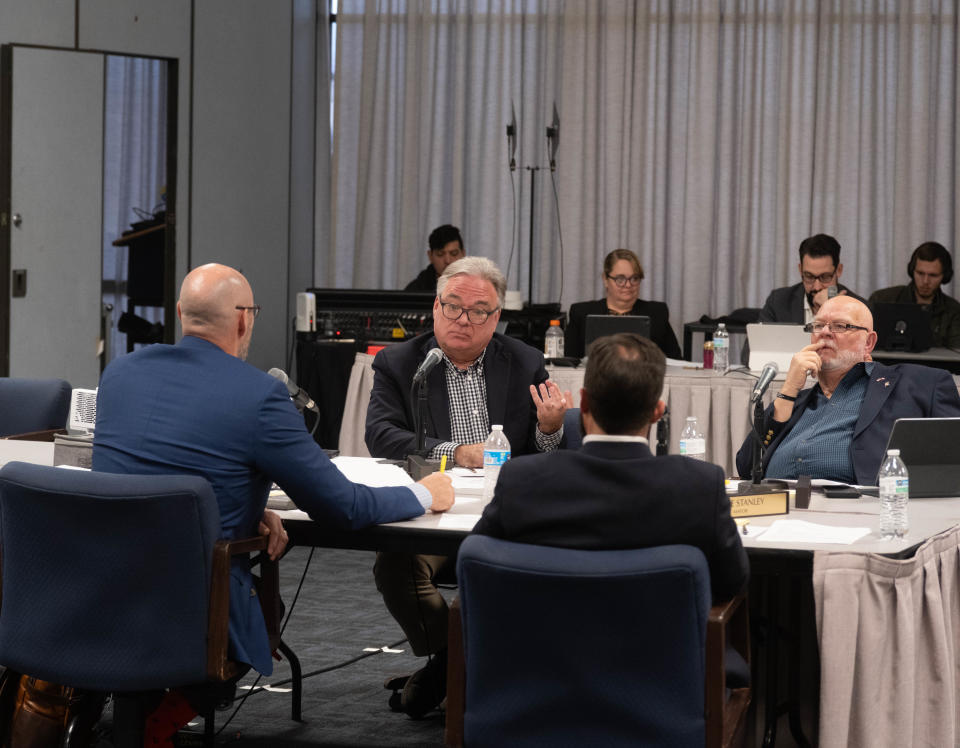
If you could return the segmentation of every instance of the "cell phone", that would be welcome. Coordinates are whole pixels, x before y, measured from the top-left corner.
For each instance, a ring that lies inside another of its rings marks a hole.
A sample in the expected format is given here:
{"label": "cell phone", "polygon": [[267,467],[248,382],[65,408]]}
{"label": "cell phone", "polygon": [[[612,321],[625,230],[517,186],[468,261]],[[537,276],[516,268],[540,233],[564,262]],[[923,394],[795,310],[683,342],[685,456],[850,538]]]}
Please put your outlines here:
{"label": "cell phone", "polygon": [[828,286],[827,291],[828,295],[828,299],[833,298],[838,295],[839,291],[837,285],[833,284],[833,285]]}
{"label": "cell phone", "polygon": [[850,499],[855,499],[860,497],[860,492],[855,488],[848,486],[824,486],[824,494],[827,498]]}

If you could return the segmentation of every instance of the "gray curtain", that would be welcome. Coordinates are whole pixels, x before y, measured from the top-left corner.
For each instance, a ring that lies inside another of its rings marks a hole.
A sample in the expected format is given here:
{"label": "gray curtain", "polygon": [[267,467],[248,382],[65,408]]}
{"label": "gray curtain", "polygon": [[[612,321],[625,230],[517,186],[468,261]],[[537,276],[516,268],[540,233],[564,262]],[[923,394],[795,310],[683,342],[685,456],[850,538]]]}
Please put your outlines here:
{"label": "gray curtain", "polygon": [[[425,266],[426,235],[439,223],[459,224],[469,253],[489,256],[509,270],[509,286],[526,292],[531,165],[542,167],[534,176],[534,300],[571,302],[601,296],[600,260],[619,245],[636,251],[647,270],[640,296],[669,302],[673,326],[742,306],[760,306],[771,288],[798,282],[796,250],[803,237],[822,231],[836,235],[843,247],[844,282],[861,294],[906,280],[906,259],[926,239],[957,247],[957,3],[933,0],[671,0],[589,2],[585,0],[342,0],[338,11],[330,246],[318,245],[317,282],[322,285],[400,288]],[[554,200],[544,134],[555,101],[561,120]],[[520,129],[517,172],[508,172],[505,129],[514,105]]]}

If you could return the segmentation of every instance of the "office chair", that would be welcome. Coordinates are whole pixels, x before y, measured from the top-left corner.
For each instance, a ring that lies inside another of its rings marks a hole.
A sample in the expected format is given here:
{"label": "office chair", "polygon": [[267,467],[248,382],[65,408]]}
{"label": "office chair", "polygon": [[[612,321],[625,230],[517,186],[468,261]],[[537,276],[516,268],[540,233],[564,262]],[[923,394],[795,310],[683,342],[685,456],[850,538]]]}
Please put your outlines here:
{"label": "office chair", "polygon": [[452,612],[450,634],[446,741],[448,745],[489,746],[712,746],[729,745],[742,738],[751,689],[734,689],[726,699],[723,668],[725,629],[737,611],[741,626],[730,639],[749,661],[749,632],[742,594],[726,605],[711,610],[709,572],[703,552],[690,546],[676,545],[635,550],[585,551],[522,544],[481,536],[469,536],[461,545],[456,566],[460,585],[459,609]]}
{"label": "office chair", "polygon": [[33,379],[0,377],[0,437],[9,437],[15,435],[24,435],[42,431],[51,433],[48,440],[52,440],[52,431],[66,428],[72,390],[69,383],[61,379]]}
{"label": "office chair", "polygon": [[[65,686],[114,694],[114,726],[143,722],[139,710],[143,692],[230,680],[242,671],[227,656],[231,556],[265,549],[266,537],[230,541],[218,540],[221,520],[210,483],[198,476],[116,475],[12,462],[0,469],[0,663],[11,670]],[[263,555],[260,597],[272,644],[289,657],[295,680],[293,719],[299,719],[299,663],[279,639],[277,621],[279,616],[278,567]],[[213,745],[214,704],[204,711],[206,744]]]}

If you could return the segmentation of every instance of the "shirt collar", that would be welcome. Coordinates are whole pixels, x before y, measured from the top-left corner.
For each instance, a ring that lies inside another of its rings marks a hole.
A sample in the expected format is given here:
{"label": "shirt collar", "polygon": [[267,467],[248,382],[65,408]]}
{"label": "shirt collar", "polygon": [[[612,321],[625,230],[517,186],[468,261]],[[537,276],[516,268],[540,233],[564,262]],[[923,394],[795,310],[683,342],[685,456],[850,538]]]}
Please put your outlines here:
{"label": "shirt collar", "polygon": [[649,440],[644,436],[627,435],[601,434],[590,434],[583,437],[582,444],[587,444],[591,442],[608,442],[631,443],[640,443],[649,446]]}
{"label": "shirt collar", "polygon": [[443,360],[447,369],[463,375],[473,373],[479,373],[483,371],[483,364],[487,348],[485,348],[478,358],[465,370],[460,369],[447,357],[446,353],[442,351]]}

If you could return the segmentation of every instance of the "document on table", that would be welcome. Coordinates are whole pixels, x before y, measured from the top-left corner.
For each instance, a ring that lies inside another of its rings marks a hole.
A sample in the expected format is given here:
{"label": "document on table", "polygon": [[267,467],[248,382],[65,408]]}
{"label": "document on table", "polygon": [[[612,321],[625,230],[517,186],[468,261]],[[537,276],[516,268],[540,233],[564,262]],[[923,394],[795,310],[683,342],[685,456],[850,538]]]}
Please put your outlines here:
{"label": "document on table", "polygon": [[[374,458],[338,456],[331,461],[351,481],[374,487],[387,486],[401,486],[410,485],[414,482],[407,472],[397,465],[383,463]],[[274,485],[268,496],[267,507],[271,509],[291,509],[295,508],[293,501],[280,489]]]}
{"label": "document on table", "polygon": [[851,544],[870,533],[870,529],[863,527],[842,527],[817,524],[801,520],[781,519],[775,521],[766,529],[762,533],[755,536],[756,542],[775,542]]}
{"label": "document on table", "polygon": [[482,496],[484,474],[482,469],[474,469],[458,467],[446,472],[451,476],[453,486],[456,496],[461,497],[478,497]]}
{"label": "document on table", "polygon": [[444,513],[440,518],[436,529],[470,531],[479,520],[481,515],[476,514]]}

